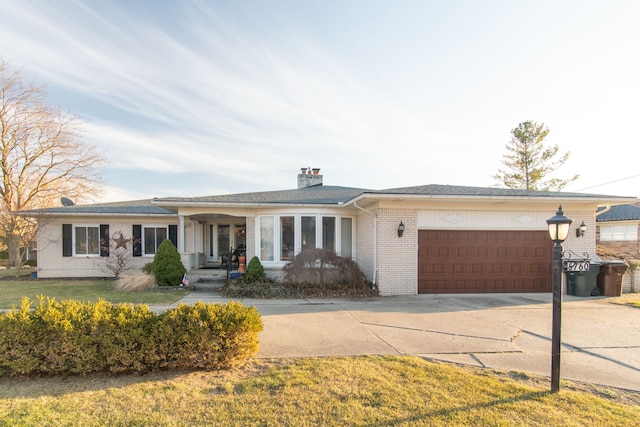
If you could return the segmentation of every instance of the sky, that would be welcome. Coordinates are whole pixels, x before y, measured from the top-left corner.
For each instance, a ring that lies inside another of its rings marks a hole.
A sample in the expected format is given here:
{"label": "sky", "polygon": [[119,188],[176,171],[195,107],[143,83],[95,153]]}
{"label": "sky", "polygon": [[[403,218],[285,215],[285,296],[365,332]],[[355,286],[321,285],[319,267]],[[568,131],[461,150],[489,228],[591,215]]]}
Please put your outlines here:
{"label": "sky", "polygon": [[0,0],[0,57],[28,78],[47,85],[50,102],[85,120],[84,139],[105,155],[104,191],[92,200],[96,202],[179,196],[189,197],[295,188],[301,167],[321,168],[324,184],[375,189],[437,184],[490,187],[499,183],[492,177],[500,170],[512,129],[528,119],[546,125],[551,131],[545,142],[571,153],[569,161],[551,176],[563,179],[580,173],[580,178],[563,191],[640,197],[640,137],[637,131],[640,115],[640,4],[637,0],[528,0],[444,0],[314,0],[171,1],[167,0],[84,1],[62,0]]}

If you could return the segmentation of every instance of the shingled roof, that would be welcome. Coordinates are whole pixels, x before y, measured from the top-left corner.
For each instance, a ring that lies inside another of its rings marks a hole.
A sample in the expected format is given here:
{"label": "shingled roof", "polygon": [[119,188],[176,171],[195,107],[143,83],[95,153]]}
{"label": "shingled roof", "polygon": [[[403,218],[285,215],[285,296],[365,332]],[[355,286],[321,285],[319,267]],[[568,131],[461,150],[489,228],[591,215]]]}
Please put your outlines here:
{"label": "shingled roof", "polygon": [[616,221],[627,221],[640,220],[640,206],[633,204],[625,204],[621,205],[617,205],[613,206],[607,211],[600,214],[596,217],[597,222]]}
{"label": "shingled roof", "polygon": [[41,214],[70,215],[175,215],[175,208],[182,206],[217,206],[304,205],[329,206],[343,205],[364,198],[383,198],[387,196],[398,196],[444,198],[451,197],[525,199],[570,199],[591,200],[599,202],[606,201],[626,201],[630,198],[592,194],[525,190],[498,188],[443,185],[429,185],[376,190],[336,186],[316,185],[297,189],[197,197],[171,197],[119,202],[59,207],[20,213],[26,216],[36,216]]}
{"label": "shingled roof", "polygon": [[155,215],[159,216],[168,215],[174,215],[174,213],[168,210],[154,204],[152,199],[139,200],[96,204],[66,206],[50,208],[39,210],[34,210],[22,212],[24,216],[38,216],[43,214],[52,215],[112,215]]}
{"label": "shingled roof", "polygon": [[261,192],[235,194],[201,197],[179,198],[160,198],[154,199],[154,203],[163,206],[187,205],[196,204],[233,204],[290,204],[303,205],[307,204],[322,205],[335,205],[346,202],[365,192],[372,191],[363,189],[346,187],[318,185],[299,189]]}
{"label": "shingled roof", "polygon": [[430,184],[430,185],[396,188],[374,191],[378,194],[428,195],[429,196],[455,196],[460,197],[473,196],[496,197],[514,197],[559,198],[565,199],[570,198],[611,198],[611,196],[607,196],[595,194],[560,192],[529,190],[504,188],[490,187],[478,187]]}

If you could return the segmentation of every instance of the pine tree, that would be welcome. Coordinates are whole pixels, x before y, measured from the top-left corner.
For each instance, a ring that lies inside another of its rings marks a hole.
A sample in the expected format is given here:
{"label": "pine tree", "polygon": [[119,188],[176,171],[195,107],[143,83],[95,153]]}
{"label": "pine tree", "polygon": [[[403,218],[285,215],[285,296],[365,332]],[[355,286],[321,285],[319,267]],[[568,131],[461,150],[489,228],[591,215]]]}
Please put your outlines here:
{"label": "pine tree", "polygon": [[547,147],[544,142],[550,131],[544,124],[539,124],[529,120],[521,123],[511,131],[511,141],[506,145],[507,153],[503,155],[503,163],[508,169],[501,169],[494,177],[501,184],[509,188],[530,190],[559,191],[570,183],[578,179],[579,174],[567,179],[552,178],[545,180],[548,175],[556,170],[569,159],[570,152],[561,155],[559,159],[555,159],[559,154],[559,147],[555,145]]}

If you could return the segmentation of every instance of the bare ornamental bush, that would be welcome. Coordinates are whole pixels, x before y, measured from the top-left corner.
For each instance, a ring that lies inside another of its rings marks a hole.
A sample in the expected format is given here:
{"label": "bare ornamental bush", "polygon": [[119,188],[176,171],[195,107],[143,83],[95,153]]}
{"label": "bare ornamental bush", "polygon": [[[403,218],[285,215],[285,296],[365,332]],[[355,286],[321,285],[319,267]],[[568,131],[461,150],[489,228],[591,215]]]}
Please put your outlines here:
{"label": "bare ornamental bush", "polygon": [[303,251],[284,267],[284,275],[283,286],[300,289],[310,292],[322,293],[328,291],[336,291],[341,294],[366,296],[373,295],[373,291],[363,272],[355,262],[349,258],[341,257],[331,250],[325,249],[311,249]]}

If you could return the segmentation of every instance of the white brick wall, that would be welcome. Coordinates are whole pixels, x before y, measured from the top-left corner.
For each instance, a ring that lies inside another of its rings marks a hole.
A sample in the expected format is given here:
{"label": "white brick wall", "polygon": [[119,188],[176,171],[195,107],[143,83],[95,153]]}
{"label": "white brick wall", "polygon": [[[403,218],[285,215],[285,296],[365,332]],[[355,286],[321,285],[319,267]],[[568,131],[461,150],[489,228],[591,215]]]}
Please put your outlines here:
{"label": "white brick wall", "polygon": [[376,274],[374,264],[374,236],[375,224],[374,216],[366,212],[362,212],[357,216],[356,227],[356,251],[355,256],[358,264],[365,274],[368,280],[373,282],[376,278]]}
{"label": "white brick wall", "polygon": [[[167,218],[159,219],[151,219],[147,218],[124,221],[108,220],[104,218],[99,220],[86,218],[75,218],[71,220],[57,220],[46,224],[39,230],[37,242],[38,250],[38,277],[43,278],[107,277],[112,277],[111,273],[103,270],[105,259],[98,256],[83,257],[79,256],[67,257],[62,256],[62,223],[94,225],[103,224],[109,224],[111,236],[122,232],[124,238],[132,238],[132,224],[165,226],[169,223]],[[153,256],[135,257],[131,256],[128,264],[131,268],[124,274],[138,273],[146,263],[153,261]],[[127,249],[131,255],[133,246],[130,241],[127,245]],[[187,233],[185,240],[189,240],[190,233]]]}
{"label": "white brick wall", "polygon": [[[417,246],[418,238],[416,209],[395,209],[383,208],[378,210],[378,240],[377,244],[378,252],[378,287],[381,295],[385,296],[396,295],[417,295]],[[398,227],[401,221],[406,228],[402,237],[398,237]]]}

